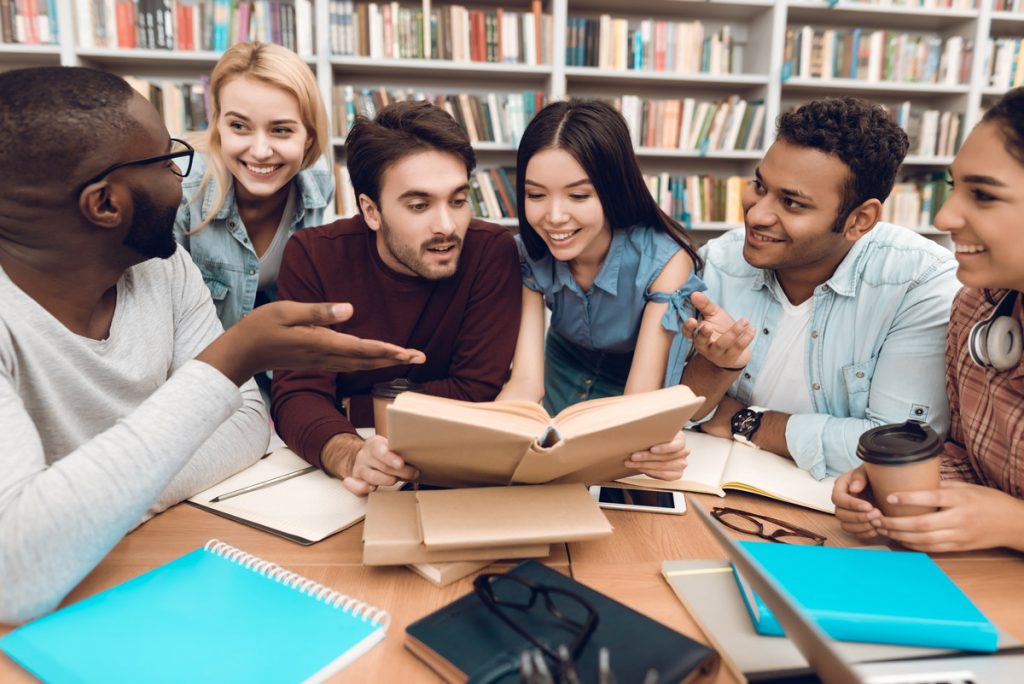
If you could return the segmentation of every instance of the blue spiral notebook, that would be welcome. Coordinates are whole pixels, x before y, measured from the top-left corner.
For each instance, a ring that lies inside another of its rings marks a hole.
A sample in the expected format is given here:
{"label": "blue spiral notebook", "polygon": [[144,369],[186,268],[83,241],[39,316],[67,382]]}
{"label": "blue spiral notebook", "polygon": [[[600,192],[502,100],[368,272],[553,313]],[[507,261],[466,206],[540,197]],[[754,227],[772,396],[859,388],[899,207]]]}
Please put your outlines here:
{"label": "blue spiral notebook", "polygon": [[321,681],[342,669],[384,638],[389,621],[388,614],[214,539],[201,548],[136,578],[25,625],[0,639],[0,650],[44,682],[107,683],[134,682],[288,682]]}

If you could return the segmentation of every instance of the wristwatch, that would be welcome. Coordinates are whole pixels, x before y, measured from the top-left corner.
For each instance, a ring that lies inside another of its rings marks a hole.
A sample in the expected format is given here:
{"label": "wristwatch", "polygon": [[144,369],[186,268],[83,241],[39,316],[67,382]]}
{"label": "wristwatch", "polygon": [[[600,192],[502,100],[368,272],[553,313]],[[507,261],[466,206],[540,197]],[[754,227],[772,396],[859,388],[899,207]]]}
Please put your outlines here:
{"label": "wristwatch", "polygon": [[768,410],[767,408],[755,406],[750,406],[737,411],[731,419],[731,429],[734,439],[739,442],[755,448],[758,448],[751,439],[760,426],[764,412]]}

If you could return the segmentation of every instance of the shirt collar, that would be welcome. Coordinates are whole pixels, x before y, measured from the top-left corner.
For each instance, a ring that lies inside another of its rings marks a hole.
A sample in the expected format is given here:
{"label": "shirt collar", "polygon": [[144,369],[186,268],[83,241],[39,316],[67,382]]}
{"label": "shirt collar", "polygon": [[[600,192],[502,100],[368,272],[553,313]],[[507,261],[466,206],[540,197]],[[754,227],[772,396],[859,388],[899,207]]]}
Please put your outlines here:
{"label": "shirt collar", "polygon": [[[327,188],[333,185],[333,179],[329,171],[319,169],[315,166],[301,171],[296,175],[295,180],[298,192],[297,199],[297,204],[303,208],[302,214],[296,212],[296,220],[307,210],[325,208],[328,203],[326,195]],[[229,218],[236,209],[234,184],[232,180],[228,187],[224,202],[214,219],[221,220]],[[203,198],[203,215],[208,215],[212,209],[217,198],[218,190],[216,177],[212,177]]]}
{"label": "shirt collar", "polygon": [[[873,234],[869,232],[855,242],[833,274],[823,285],[840,296],[853,297],[856,293],[856,285],[866,265],[863,256],[867,245],[873,238]],[[767,287],[770,291],[776,279],[774,271],[769,269],[759,269],[752,282],[751,289],[757,290]]]}
{"label": "shirt collar", "polygon": [[[618,276],[621,264],[621,254],[625,244],[627,231],[613,230],[611,243],[607,254],[593,282],[593,287],[596,287],[613,296],[617,295]],[[553,293],[566,288],[580,295],[584,295],[582,289],[574,278],[568,262],[557,260],[549,256],[554,264],[554,280],[552,289]]]}

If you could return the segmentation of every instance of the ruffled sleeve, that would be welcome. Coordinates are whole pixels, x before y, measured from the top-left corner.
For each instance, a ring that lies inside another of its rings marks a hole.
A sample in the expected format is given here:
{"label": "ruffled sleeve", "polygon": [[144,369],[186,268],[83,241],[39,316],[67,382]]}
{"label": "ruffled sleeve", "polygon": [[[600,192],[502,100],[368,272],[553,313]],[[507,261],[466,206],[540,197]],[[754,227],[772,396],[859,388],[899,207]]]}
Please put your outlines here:
{"label": "ruffled sleeve", "polygon": [[668,307],[661,320],[662,327],[673,334],[663,386],[667,387],[679,384],[691,342],[682,333],[682,323],[692,315],[693,309],[689,298],[694,292],[705,291],[707,285],[692,271],[687,281],[678,289],[671,293],[645,291],[645,300],[659,303],[668,303]]}

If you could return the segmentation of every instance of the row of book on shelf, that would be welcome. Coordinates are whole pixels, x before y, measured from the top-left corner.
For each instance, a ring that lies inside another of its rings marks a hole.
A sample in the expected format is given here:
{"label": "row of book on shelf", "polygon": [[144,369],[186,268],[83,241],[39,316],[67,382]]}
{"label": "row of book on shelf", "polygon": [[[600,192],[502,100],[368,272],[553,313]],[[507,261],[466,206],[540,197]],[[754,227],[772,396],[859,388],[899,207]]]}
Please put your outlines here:
{"label": "row of book on shelf", "polygon": [[613,17],[604,13],[599,18],[569,17],[567,26],[566,65],[572,67],[594,67],[617,70],[644,70],[662,72],[726,74],[741,72],[743,63],[743,44],[734,37],[732,29],[727,24],[716,30],[709,29],[700,21],[679,22]]}
{"label": "row of book on shelf", "polygon": [[909,155],[927,158],[938,157],[952,157],[958,150],[963,117],[961,113],[951,111],[925,110],[914,106],[908,101],[889,110],[891,118],[907,132],[909,140]]}
{"label": "row of book on shelf", "polygon": [[653,175],[645,175],[644,180],[660,208],[687,228],[699,223],[723,223],[738,225],[743,223],[742,192],[751,179],[739,176],[717,177],[709,175],[681,175],[662,173]]}
{"label": "row of book on shelf", "polygon": [[761,149],[765,120],[765,104],[763,100],[747,101],[735,94],[717,101],[699,101],[693,97],[680,100],[657,100],[625,95],[610,101],[623,115],[630,129],[634,146],[690,150],[709,152]]}
{"label": "row of book on shelf", "polygon": [[346,136],[358,114],[373,118],[379,109],[396,101],[425,100],[446,110],[467,132],[472,143],[489,142],[516,145],[534,114],[545,105],[545,94],[540,91],[523,91],[518,93],[454,94],[429,93],[413,89],[359,88],[349,85],[337,85],[334,90],[334,109],[335,135]]}
{"label": "row of book on shelf", "polygon": [[890,196],[883,206],[882,220],[915,229],[926,229],[933,226],[936,214],[949,195],[950,187],[945,173],[931,173],[909,178],[895,184]]}
{"label": "row of book on shelf", "polygon": [[842,78],[872,82],[893,81],[955,85],[969,82],[973,52],[973,41],[957,35],[944,38],[934,35],[854,28],[850,29],[835,29],[806,26],[787,29],[784,49],[783,78],[812,78],[823,79]]}
{"label": "row of book on shelf", "polygon": [[1021,38],[999,38],[988,40],[985,56],[985,71],[989,86],[1002,89],[1009,89],[1024,85],[1024,50]]}
{"label": "row of book on shelf", "polygon": [[220,52],[239,42],[256,41],[278,43],[302,55],[312,55],[313,49],[312,0],[74,0],[79,44],[85,48],[135,48],[190,51],[203,50]]}
{"label": "row of book on shelf", "polygon": [[330,0],[330,50],[334,55],[379,58],[433,59],[467,62],[508,63],[530,65],[551,64],[550,49],[552,33],[552,15],[542,13],[541,0],[531,0],[529,11],[511,11],[503,8],[469,9],[460,5],[447,5],[433,9],[430,0],[422,0],[422,7],[403,5],[398,2],[356,2],[352,0]]}
{"label": "row of book on shelf", "polygon": [[59,40],[57,13],[57,0],[0,0],[0,37],[3,43],[14,44],[39,45],[57,44]]}

